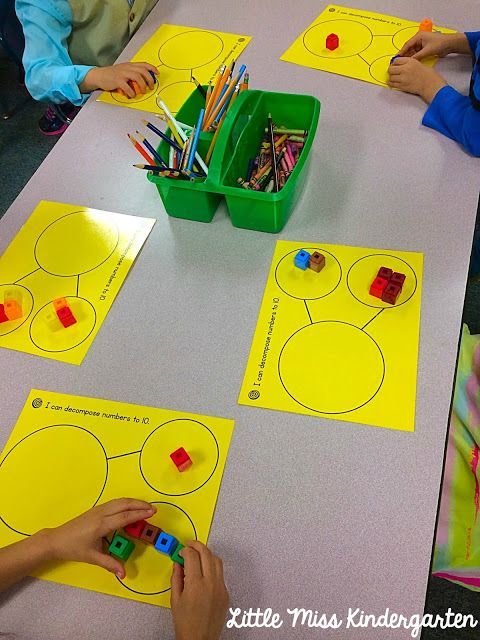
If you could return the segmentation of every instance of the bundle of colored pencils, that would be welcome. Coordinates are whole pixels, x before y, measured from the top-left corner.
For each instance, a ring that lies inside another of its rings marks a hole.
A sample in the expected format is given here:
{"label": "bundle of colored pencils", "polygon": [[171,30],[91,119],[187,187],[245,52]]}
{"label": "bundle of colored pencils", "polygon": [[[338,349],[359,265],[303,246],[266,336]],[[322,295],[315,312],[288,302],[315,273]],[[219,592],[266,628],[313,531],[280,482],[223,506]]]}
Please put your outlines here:
{"label": "bundle of colored pencils", "polygon": [[239,186],[245,189],[268,192],[278,192],[286,183],[300,157],[308,132],[307,130],[293,129],[288,129],[284,126],[278,127],[273,124],[271,115],[269,115],[265,132],[258,155],[249,160],[246,178],[239,177],[237,181]]}
{"label": "bundle of colored pencils", "polygon": [[[249,80],[245,65],[241,67],[236,75],[234,73],[235,61],[229,67],[221,66],[215,82],[209,83],[207,91],[194,79],[197,89],[205,101],[205,107],[200,110],[196,125],[192,127],[176,120],[164,102],[158,101],[164,113],[161,117],[170,128],[170,137],[147,120],[142,120],[147,128],[165,141],[169,146],[169,158],[163,158],[142,134],[137,131],[140,141],[128,134],[129,139],[148,164],[135,164],[134,167],[151,171],[160,176],[195,181],[203,181],[208,174],[208,167],[222,125],[226,115],[240,92],[248,88]],[[201,132],[215,132],[204,160],[198,153],[198,145]]]}
{"label": "bundle of colored pencils", "polygon": [[173,116],[164,102],[160,101],[159,103],[164,112],[170,131],[170,137],[153,124],[144,119],[143,122],[149,130],[153,132],[169,145],[169,153],[168,162],[141,133],[137,131],[140,138],[140,142],[128,133],[128,136],[134,146],[147,162],[147,164],[135,164],[136,168],[152,171],[156,175],[178,179],[198,180],[203,181],[208,174],[208,167],[198,153],[197,148],[205,111],[201,109],[196,127],[191,127],[178,122]]}

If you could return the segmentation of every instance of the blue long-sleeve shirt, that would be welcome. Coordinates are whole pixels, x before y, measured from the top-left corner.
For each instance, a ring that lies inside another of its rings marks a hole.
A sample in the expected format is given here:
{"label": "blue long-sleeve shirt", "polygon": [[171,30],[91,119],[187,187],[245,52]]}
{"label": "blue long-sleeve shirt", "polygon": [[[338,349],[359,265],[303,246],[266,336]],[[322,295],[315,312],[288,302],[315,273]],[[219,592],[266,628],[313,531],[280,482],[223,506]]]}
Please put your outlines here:
{"label": "blue long-sleeve shirt", "polygon": [[[16,11],[23,28],[25,39],[25,48],[23,59],[26,86],[34,99],[58,104],[68,101],[75,105],[82,105],[88,98],[90,94],[81,94],[79,86],[92,66],[74,65],[69,55],[67,41],[72,30],[73,14],[68,0],[16,0]],[[128,0],[129,5],[133,5],[133,0]]]}
{"label": "blue long-sleeve shirt", "polygon": [[443,87],[435,96],[425,114],[423,120],[423,124],[436,130],[459,143],[474,156],[480,157],[480,32],[468,32],[466,35],[471,49],[474,62],[470,88],[469,96],[464,96],[450,86]]}

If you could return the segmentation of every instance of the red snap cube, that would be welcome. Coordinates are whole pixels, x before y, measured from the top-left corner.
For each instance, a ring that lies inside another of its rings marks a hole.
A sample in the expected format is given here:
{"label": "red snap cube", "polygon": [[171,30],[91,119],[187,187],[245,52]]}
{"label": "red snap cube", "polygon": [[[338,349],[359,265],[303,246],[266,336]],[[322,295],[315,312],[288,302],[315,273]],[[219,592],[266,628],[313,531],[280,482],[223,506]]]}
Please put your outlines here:
{"label": "red snap cube", "polygon": [[339,38],[337,34],[331,33],[333,34],[328,35],[326,39],[326,48],[332,51],[337,49],[339,45]]}
{"label": "red snap cube", "polygon": [[394,272],[390,278],[390,282],[399,286],[402,287],[406,279],[406,275],[402,274],[403,273]]}
{"label": "red snap cube", "polygon": [[376,276],[384,279],[386,279],[388,282],[392,276],[393,272],[393,270],[389,268],[383,267],[381,267]]}
{"label": "red snap cube", "polygon": [[392,283],[388,283],[388,284],[384,291],[383,290],[382,299],[383,301],[393,305],[395,304],[398,297],[401,292],[401,287],[397,285]]}
{"label": "red snap cube", "polygon": [[377,276],[371,285],[370,290],[370,295],[382,299],[382,295],[384,291],[388,284],[388,280]]}
{"label": "red snap cube", "polygon": [[148,523],[144,520],[140,520],[133,523],[129,524],[124,527],[124,531],[130,536],[136,538],[140,538],[143,531],[145,527]]}
{"label": "red snap cube", "polygon": [[70,308],[68,307],[63,307],[56,310],[57,315],[63,326],[66,328],[76,323],[77,322]]}
{"label": "red snap cube", "polygon": [[193,464],[191,459],[183,447],[181,447],[169,455],[179,471],[184,471],[190,467]]}
{"label": "red snap cube", "polygon": [[0,304],[0,323],[7,322],[9,319],[5,313],[3,304]]}

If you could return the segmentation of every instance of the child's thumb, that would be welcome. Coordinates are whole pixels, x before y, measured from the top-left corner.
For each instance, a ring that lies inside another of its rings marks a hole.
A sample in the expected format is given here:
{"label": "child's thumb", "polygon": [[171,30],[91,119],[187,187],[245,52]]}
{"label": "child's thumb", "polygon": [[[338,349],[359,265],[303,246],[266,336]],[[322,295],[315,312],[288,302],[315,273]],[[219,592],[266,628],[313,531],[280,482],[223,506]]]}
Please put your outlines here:
{"label": "child's thumb", "polygon": [[174,562],[172,567],[171,586],[171,599],[173,603],[181,594],[183,590],[184,584],[184,573],[183,569],[179,564]]}
{"label": "child's thumb", "polygon": [[114,574],[120,579],[123,579],[125,576],[125,570],[121,562],[117,559],[107,554],[99,552],[95,552],[91,560],[91,563],[101,567]]}

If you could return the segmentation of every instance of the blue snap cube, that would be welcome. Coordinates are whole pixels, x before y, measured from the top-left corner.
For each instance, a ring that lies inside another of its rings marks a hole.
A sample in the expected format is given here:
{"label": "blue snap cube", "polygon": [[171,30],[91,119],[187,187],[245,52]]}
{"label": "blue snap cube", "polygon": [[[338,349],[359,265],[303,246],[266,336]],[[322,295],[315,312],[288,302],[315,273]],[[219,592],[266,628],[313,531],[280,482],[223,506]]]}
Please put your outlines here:
{"label": "blue snap cube", "polygon": [[174,553],[175,550],[178,545],[178,540],[173,536],[163,531],[158,537],[154,545],[156,550],[170,556]]}
{"label": "blue snap cube", "polygon": [[396,59],[400,57],[399,55],[396,55],[392,57],[390,63],[391,64],[393,64]]}
{"label": "blue snap cube", "polygon": [[294,261],[295,266],[303,270],[305,270],[308,268],[310,260],[310,255],[307,251],[303,250],[300,250],[296,255]]}

